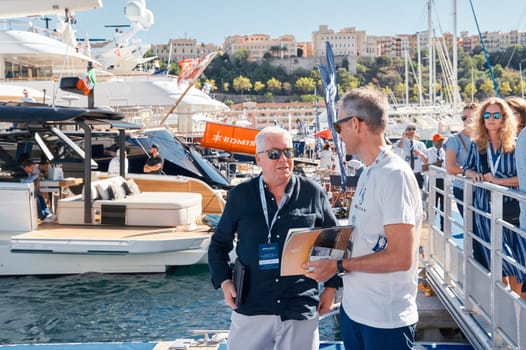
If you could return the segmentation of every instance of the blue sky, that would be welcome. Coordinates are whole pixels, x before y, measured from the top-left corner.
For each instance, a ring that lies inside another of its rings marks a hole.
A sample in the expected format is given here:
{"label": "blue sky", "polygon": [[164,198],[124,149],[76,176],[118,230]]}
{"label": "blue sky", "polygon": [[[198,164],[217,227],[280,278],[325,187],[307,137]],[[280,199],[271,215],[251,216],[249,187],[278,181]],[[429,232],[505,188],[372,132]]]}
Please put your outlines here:
{"label": "blue sky", "polygon": [[[169,38],[189,37],[207,43],[221,44],[226,36],[237,34],[245,35],[259,33],[268,34],[274,37],[284,34],[293,34],[298,41],[310,41],[312,32],[317,30],[320,24],[327,24],[329,28],[337,31],[344,27],[355,27],[359,30],[364,30],[371,35],[388,35],[414,33],[427,29],[427,0],[266,0],[262,1],[172,0],[146,0],[146,6],[154,12],[155,22],[149,31],[137,35],[143,42],[156,44],[167,43]],[[482,31],[509,31],[513,29],[526,30],[526,2],[522,0],[472,0]],[[82,37],[86,31],[91,38],[99,38],[112,39],[112,30],[103,26],[107,24],[128,24],[123,10],[127,0],[102,0],[103,8],[77,14],[77,37]],[[453,0],[435,0],[435,8],[433,19],[437,33],[453,31],[452,8]],[[472,34],[476,33],[475,23],[468,0],[457,0],[458,31],[467,30]]]}

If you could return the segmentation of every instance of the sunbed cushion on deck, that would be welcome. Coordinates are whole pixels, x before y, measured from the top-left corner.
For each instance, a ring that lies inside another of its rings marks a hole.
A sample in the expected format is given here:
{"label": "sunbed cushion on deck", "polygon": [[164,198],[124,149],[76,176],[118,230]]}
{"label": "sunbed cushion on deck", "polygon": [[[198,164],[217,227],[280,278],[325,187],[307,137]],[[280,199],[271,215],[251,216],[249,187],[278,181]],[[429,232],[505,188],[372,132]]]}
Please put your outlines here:
{"label": "sunbed cushion on deck", "polygon": [[[93,182],[90,187],[91,189],[91,199],[93,200],[100,199],[100,197],[96,186],[96,182]],[[82,198],[84,198],[85,192],[85,186],[83,186],[82,193],[81,192]]]}
{"label": "sunbed cushion on deck", "polygon": [[[200,216],[202,212],[202,197],[200,193],[177,192],[143,192],[138,194],[128,196],[124,198],[109,200],[99,199],[92,202],[92,216],[93,224],[99,224],[102,216],[102,223],[104,220],[105,210],[110,211],[111,207],[118,206],[124,206],[125,208],[123,221],[125,225],[136,226],[169,226],[188,225],[194,223]],[[61,224],[84,224],[84,204],[83,195],[79,195],[59,200],[57,206],[58,222]],[[114,188],[120,182],[117,177],[112,181],[106,180],[96,181],[97,185],[101,182],[105,182],[108,188],[112,188],[111,192],[120,190]]]}
{"label": "sunbed cushion on deck", "polygon": [[96,188],[99,195],[99,198],[103,200],[107,200],[110,199],[109,188],[112,183],[111,181],[102,181],[96,185]]}
{"label": "sunbed cushion on deck", "polygon": [[141,192],[138,185],[137,185],[133,179],[129,179],[122,183],[122,186],[124,190],[126,195],[133,195],[141,193]]}
{"label": "sunbed cushion on deck", "polygon": [[124,199],[126,196],[125,190],[124,190],[123,186],[116,183],[111,183],[108,189],[109,197],[109,199],[113,199],[117,200]]}
{"label": "sunbed cushion on deck", "polygon": [[137,208],[152,209],[159,208],[160,210],[165,209],[181,209],[186,208],[195,204],[197,200],[201,200],[201,195],[187,192],[142,192],[141,194],[126,197],[121,199],[107,200],[98,200],[93,204],[102,205],[126,205],[127,208]]}

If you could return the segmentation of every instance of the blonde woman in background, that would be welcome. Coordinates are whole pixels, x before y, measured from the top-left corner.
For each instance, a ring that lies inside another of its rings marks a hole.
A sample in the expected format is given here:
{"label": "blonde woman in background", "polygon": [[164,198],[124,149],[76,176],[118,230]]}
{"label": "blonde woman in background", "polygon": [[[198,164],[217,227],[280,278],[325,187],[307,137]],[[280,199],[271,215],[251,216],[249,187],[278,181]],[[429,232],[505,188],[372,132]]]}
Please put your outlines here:
{"label": "blonde woman in background", "polygon": [[[501,98],[492,97],[484,101],[479,108],[472,116],[472,134],[473,142],[464,169],[464,175],[474,181],[485,181],[499,185],[517,189],[518,179],[515,161],[515,142],[517,126],[517,120],[508,104]],[[520,247],[524,242],[514,233],[503,227],[503,251],[509,256],[524,264],[524,251]],[[519,294],[524,277],[523,273],[506,262],[503,262],[502,275],[511,288]],[[490,243],[491,220],[475,212],[474,217],[474,233],[485,241]],[[476,208],[486,212],[491,212],[491,195],[490,191],[476,186],[474,190],[473,204]],[[517,201],[508,197],[504,197],[503,219],[518,226],[519,206]],[[473,244],[473,258],[488,270],[490,265],[490,251],[474,239]]]}

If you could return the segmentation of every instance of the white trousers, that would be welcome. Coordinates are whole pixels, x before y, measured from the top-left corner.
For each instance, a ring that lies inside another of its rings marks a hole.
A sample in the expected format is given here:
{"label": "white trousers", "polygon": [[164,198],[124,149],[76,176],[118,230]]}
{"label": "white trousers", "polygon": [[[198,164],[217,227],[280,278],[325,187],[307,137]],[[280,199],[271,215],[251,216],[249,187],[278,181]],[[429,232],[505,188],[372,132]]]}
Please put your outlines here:
{"label": "white trousers", "polygon": [[280,317],[275,315],[262,315],[248,316],[240,314],[236,312],[232,312],[231,319],[231,324],[228,336],[228,350],[310,350],[319,350],[318,314],[313,320],[293,320],[281,321]]}

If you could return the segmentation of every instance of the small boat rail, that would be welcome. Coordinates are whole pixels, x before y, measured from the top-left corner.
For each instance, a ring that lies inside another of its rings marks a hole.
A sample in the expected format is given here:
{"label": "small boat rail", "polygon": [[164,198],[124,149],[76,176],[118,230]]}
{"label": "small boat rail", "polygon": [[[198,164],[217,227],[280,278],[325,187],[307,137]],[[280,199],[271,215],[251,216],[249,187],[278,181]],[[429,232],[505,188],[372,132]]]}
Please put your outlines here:
{"label": "small boat rail", "polygon": [[[502,280],[502,266],[504,260],[519,271],[526,273],[525,263],[517,261],[503,252],[503,228],[509,228],[511,239],[522,240],[526,239],[526,232],[503,219],[503,205],[504,197],[511,197],[521,202],[526,201],[526,195],[518,191],[485,182],[475,182],[460,176],[447,175],[443,169],[431,165],[429,173],[429,195],[427,199],[427,211],[429,227],[429,236],[426,263],[426,273],[428,281],[442,302],[473,346],[477,349],[526,349],[526,301],[513,291]],[[474,214],[481,214],[491,222],[490,243],[486,242],[474,233]],[[488,213],[473,206],[473,190],[478,187],[489,190],[492,205]],[[491,251],[489,271],[474,258],[472,251],[474,240]],[[453,181],[461,181],[464,187],[464,201],[457,200],[453,193]],[[438,174],[444,178],[444,191],[435,185]],[[444,201],[443,210],[435,203],[438,194],[443,194]],[[456,203],[462,204],[464,209],[463,218],[458,211]],[[443,230],[441,227],[441,219],[443,219]]]}

